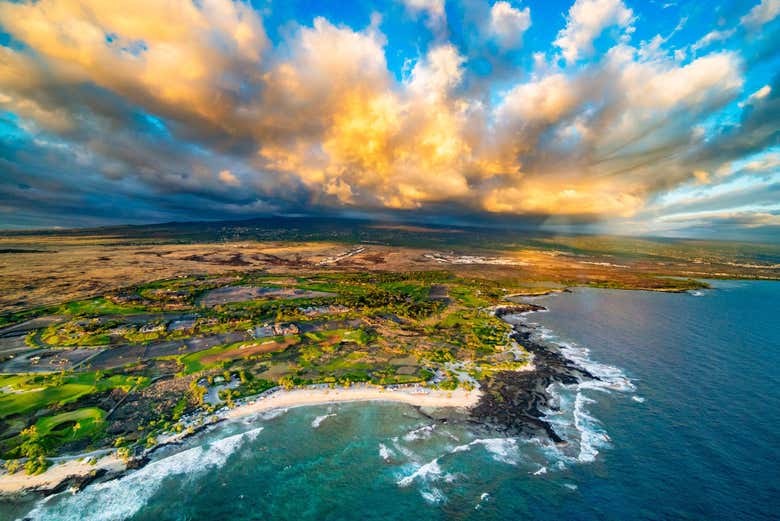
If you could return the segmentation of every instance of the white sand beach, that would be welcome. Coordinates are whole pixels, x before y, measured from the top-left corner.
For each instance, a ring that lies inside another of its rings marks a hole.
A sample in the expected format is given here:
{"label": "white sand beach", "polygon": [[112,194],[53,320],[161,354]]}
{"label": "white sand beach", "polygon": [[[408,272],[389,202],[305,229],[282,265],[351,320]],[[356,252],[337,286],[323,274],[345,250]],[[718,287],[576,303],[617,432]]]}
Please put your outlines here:
{"label": "white sand beach", "polygon": [[366,386],[360,387],[325,389],[298,389],[287,391],[280,391],[263,398],[245,403],[226,412],[223,417],[227,419],[235,419],[275,409],[342,402],[363,401],[384,401],[405,403],[414,406],[438,408],[443,407],[454,407],[467,408],[476,405],[480,396],[480,391],[476,390],[468,391],[461,389],[450,391],[433,390],[422,388],[405,388],[392,390],[383,388]]}
{"label": "white sand beach", "polygon": [[[414,406],[437,408],[447,407],[470,408],[477,404],[481,393],[477,390],[468,391],[463,389],[450,391],[434,390],[421,387],[407,387],[391,389],[371,386],[356,386],[348,388],[309,388],[277,391],[242,403],[233,408],[218,412],[214,417],[226,420],[238,419],[273,410],[332,403],[366,401],[381,401],[405,403]],[[73,456],[73,459],[56,463],[40,475],[30,476],[21,470],[13,474],[4,473],[0,475],[0,495],[13,495],[31,491],[46,491],[54,489],[66,480],[85,477],[96,471],[104,469],[110,473],[121,473],[126,467],[125,463],[113,453],[103,457],[91,464],[88,457]],[[160,441],[167,443],[179,441],[188,435],[184,432],[160,437]]]}
{"label": "white sand beach", "polygon": [[72,478],[80,478],[88,476],[92,473],[104,469],[111,473],[122,472],[126,467],[125,463],[113,454],[109,454],[99,459],[95,464],[91,464],[88,458],[76,458],[60,463],[54,464],[41,474],[35,475],[27,475],[22,468],[14,474],[3,473],[0,477],[0,495],[10,495],[17,494],[27,491],[39,490],[44,491],[53,489],[63,482]]}

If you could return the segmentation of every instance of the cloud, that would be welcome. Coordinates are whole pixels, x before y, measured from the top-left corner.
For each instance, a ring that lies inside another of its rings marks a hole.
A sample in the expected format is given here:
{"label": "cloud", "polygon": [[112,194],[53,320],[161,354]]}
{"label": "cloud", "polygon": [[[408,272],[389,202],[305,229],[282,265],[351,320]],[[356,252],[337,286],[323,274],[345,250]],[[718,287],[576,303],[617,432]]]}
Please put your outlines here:
{"label": "cloud", "polygon": [[669,222],[688,222],[692,221],[710,226],[719,225],[730,225],[739,227],[750,228],[769,226],[776,227],[780,227],[780,214],[757,211],[731,211],[711,212],[707,211],[688,214],[677,214],[663,217],[662,220]]}
{"label": "cloud", "polygon": [[498,119],[508,124],[513,121],[521,125],[529,125],[535,122],[548,123],[554,123],[567,113],[576,105],[578,100],[576,88],[567,77],[560,73],[556,73],[530,82],[518,85],[505,94],[502,104],[498,108]]}
{"label": "cloud", "polygon": [[682,67],[672,66],[668,63],[648,63],[626,62],[621,58],[615,61],[614,65],[621,67],[620,80],[632,108],[652,107],[669,109],[679,105],[707,107],[731,97],[737,93],[743,82],[739,57],[731,52],[719,52],[697,59]]}
{"label": "cloud", "polygon": [[418,61],[412,69],[408,85],[409,90],[415,95],[423,97],[430,97],[436,99],[447,96],[450,91],[460,83],[463,75],[463,64],[465,59],[453,45],[448,44],[434,47],[424,59]]}
{"label": "cloud", "polygon": [[761,154],[761,157],[748,161],[744,166],[744,170],[755,172],[766,172],[780,167],[780,152],[769,152],[771,153]]}
{"label": "cloud", "polygon": [[569,64],[584,56],[592,54],[593,50],[593,41],[606,29],[613,26],[624,28],[628,27],[633,19],[633,12],[620,0],[576,0],[569,11],[566,22],[566,27],[559,32],[554,44],[561,49],[562,55]]}
{"label": "cloud", "polygon": [[761,2],[753,7],[747,14],[740,19],[741,24],[749,28],[754,29],[759,27],[775,19],[780,13],[780,0],[761,0]]}
{"label": "cloud", "polygon": [[733,124],[723,126],[715,133],[707,141],[702,147],[691,151],[689,161],[704,165],[709,164],[717,167],[768,149],[780,145],[780,130],[776,124],[780,116],[780,98],[777,93],[780,88],[780,74],[774,78],[769,88],[768,92],[759,99],[754,99],[748,104],[744,104],[740,120]]}
{"label": "cloud", "polygon": [[236,187],[241,184],[239,179],[232,173],[228,170],[223,170],[219,172],[218,177],[221,182],[228,186]]}
{"label": "cloud", "polygon": [[693,174],[699,184],[709,184],[712,182],[709,173],[705,171],[701,170],[697,170],[693,172]]}
{"label": "cloud", "polygon": [[198,4],[183,0],[175,0],[162,6],[153,0],[140,0],[131,7],[127,4],[94,0],[72,1],[43,0],[35,3],[5,3],[0,8],[0,22],[5,30],[34,50],[46,63],[50,74],[69,84],[88,82],[115,92],[150,110],[181,121],[205,120],[217,126],[229,120],[229,113],[237,100],[246,95],[238,78],[246,76],[249,71],[259,71],[263,53],[268,44],[259,16],[249,5],[228,0],[207,0]]}
{"label": "cloud", "polygon": [[751,105],[760,101],[768,96],[772,92],[772,88],[768,85],[765,85],[759,89],[748,96],[744,101],[739,103],[739,107],[743,108],[747,105]]}
{"label": "cloud", "polygon": [[696,42],[690,47],[692,53],[695,54],[699,51],[710,46],[714,43],[721,42],[728,39],[736,33],[736,29],[732,29],[723,31],[717,30],[711,31]]}
{"label": "cloud", "polygon": [[[100,202],[104,193],[123,206],[123,218],[175,219],[210,212],[215,216],[239,216],[259,212],[396,211],[478,216],[504,214],[537,220],[552,217],[581,222],[649,215],[657,196],[699,182],[701,188],[721,186],[723,166],[777,144],[776,81],[746,98],[732,125],[713,125],[724,109],[735,111],[745,82],[745,61],[737,51],[717,50],[680,62],[661,36],[635,47],[621,40],[600,56],[567,69],[539,54],[529,72],[505,65],[500,74],[477,76],[473,66],[484,54],[469,41],[434,39],[401,74],[390,69],[388,37],[381,32],[378,16],[365,27],[348,27],[319,16],[308,24],[287,26],[275,43],[269,42],[260,15],[243,2],[174,0],[162,8],[155,2],[105,4],[96,0],[40,0],[34,3],[0,4],[0,22],[17,44],[0,48],[0,106],[7,138],[0,138],[0,166],[7,177],[0,184],[0,205],[11,208],[48,208],[60,214],[110,216],[110,205]],[[570,63],[593,53],[593,40],[611,26],[627,31],[635,15],[621,2],[601,0],[576,1],[555,43]],[[504,2],[484,3],[476,23],[489,24],[492,36],[501,47],[515,48],[530,24],[530,10]],[[444,2],[406,4],[428,17],[444,13]]]}
{"label": "cloud", "polygon": [[433,30],[438,32],[443,31],[446,27],[446,23],[445,0],[401,0],[408,10],[415,15],[419,13],[425,13],[427,17],[427,25]]}
{"label": "cloud", "polygon": [[506,49],[517,48],[522,44],[522,38],[524,33],[531,25],[530,8],[526,7],[522,9],[513,8],[509,2],[505,1],[499,1],[491,6],[489,27],[490,31],[500,46]]}

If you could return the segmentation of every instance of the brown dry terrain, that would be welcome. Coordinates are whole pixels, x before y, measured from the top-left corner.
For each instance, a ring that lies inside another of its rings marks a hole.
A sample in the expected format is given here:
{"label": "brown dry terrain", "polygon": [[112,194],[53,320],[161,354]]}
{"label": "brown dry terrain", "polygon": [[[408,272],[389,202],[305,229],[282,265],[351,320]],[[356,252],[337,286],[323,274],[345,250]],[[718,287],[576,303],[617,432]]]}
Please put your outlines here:
{"label": "brown dry terrain", "polygon": [[[161,279],[193,274],[224,274],[262,270],[275,274],[296,275],[321,271],[395,271],[444,269],[459,275],[532,284],[543,281],[572,285],[597,285],[646,289],[669,289],[678,284],[667,276],[699,278],[780,278],[780,266],[777,262],[778,249],[770,246],[754,247],[763,257],[755,260],[743,252],[752,248],[728,243],[663,243],[646,240],[578,237],[549,238],[476,250],[464,239],[466,233],[442,229],[441,238],[457,237],[461,243],[439,245],[435,248],[420,247],[430,241],[407,239],[413,246],[374,244],[369,241],[359,244],[328,241],[260,240],[214,241],[177,244],[169,239],[132,239],[114,233],[74,234],[9,234],[0,238],[0,312],[10,312],[108,293],[118,288]],[[414,239],[416,233],[402,230]],[[427,227],[423,233],[434,236]]]}

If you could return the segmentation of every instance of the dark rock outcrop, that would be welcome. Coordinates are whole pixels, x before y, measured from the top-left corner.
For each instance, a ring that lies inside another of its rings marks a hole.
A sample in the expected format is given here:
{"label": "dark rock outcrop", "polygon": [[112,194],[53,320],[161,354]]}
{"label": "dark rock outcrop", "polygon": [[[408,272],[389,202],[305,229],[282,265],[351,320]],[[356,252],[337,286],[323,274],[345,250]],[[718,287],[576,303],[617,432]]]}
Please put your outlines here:
{"label": "dark rock outcrop", "polygon": [[487,378],[481,382],[483,394],[479,402],[471,411],[472,421],[486,425],[510,435],[535,435],[542,431],[556,443],[563,442],[548,422],[544,421],[544,411],[552,408],[551,397],[548,388],[552,383],[575,384],[584,380],[597,378],[586,370],[577,366],[565,357],[556,346],[543,344],[532,339],[530,330],[522,326],[516,326],[512,337],[534,356],[534,369],[529,371],[501,371]]}

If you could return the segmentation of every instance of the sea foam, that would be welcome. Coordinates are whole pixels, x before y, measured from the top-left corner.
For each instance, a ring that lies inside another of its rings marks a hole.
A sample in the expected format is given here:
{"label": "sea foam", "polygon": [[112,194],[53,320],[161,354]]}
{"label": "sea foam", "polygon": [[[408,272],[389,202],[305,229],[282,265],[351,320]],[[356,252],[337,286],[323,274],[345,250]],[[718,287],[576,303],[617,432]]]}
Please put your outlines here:
{"label": "sea foam", "polygon": [[117,521],[126,519],[137,513],[160,488],[165,480],[174,476],[181,476],[180,481],[185,483],[197,476],[214,468],[223,466],[231,455],[246,442],[254,440],[264,428],[260,427],[244,433],[234,435],[217,441],[192,448],[152,462],[145,466],[118,479],[92,485],[74,495],[58,494],[40,501],[26,517],[38,520],[84,520]]}
{"label": "sea foam", "polygon": [[394,454],[392,450],[388,448],[385,444],[381,443],[379,445],[379,454],[381,458],[385,461],[388,461]]}
{"label": "sea foam", "polygon": [[476,446],[481,446],[492,455],[493,459],[500,462],[515,465],[519,462],[519,451],[517,445],[517,440],[514,438],[489,438],[487,439],[476,439],[467,444],[457,446],[451,450],[451,453],[455,453],[467,451]]}
{"label": "sea foam", "polygon": [[319,427],[324,420],[330,417],[336,416],[335,412],[329,414],[321,415],[316,417],[311,423],[311,426],[315,429]]}
{"label": "sea foam", "polygon": [[591,391],[608,393],[612,392],[633,393],[636,389],[630,379],[617,367],[595,361],[590,358],[590,349],[561,339],[551,330],[534,322],[525,321],[521,326],[530,329],[534,340],[557,347],[562,355],[575,365],[587,371],[596,378],[567,385],[556,383],[550,385],[547,390],[551,397],[550,406],[543,417],[561,437],[569,442],[569,446],[563,448],[551,443],[540,444],[544,453],[560,466],[569,463],[593,463],[600,450],[610,445],[610,439],[598,420],[590,414],[587,406],[595,401],[586,394]]}
{"label": "sea foam", "polygon": [[442,471],[438,463],[438,457],[419,467],[411,474],[400,479],[397,483],[400,487],[404,487],[408,486],[417,479],[424,480],[440,476]]}
{"label": "sea foam", "polygon": [[418,428],[414,429],[403,436],[404,441],[411,441],[424,439],[428,439],[431,435],[435,428],[435,424],[430,425],[424,425]]}

